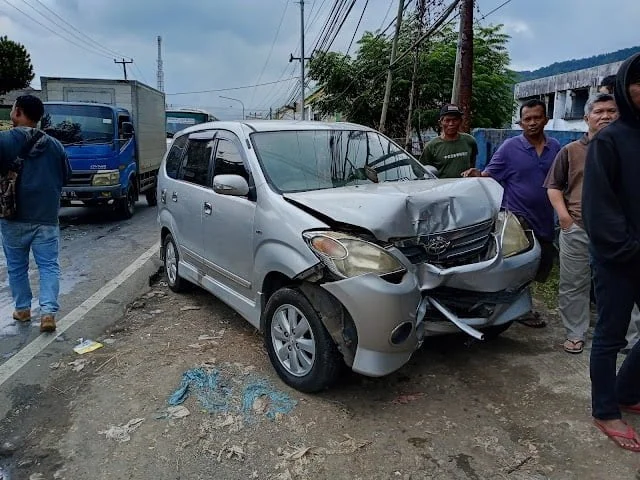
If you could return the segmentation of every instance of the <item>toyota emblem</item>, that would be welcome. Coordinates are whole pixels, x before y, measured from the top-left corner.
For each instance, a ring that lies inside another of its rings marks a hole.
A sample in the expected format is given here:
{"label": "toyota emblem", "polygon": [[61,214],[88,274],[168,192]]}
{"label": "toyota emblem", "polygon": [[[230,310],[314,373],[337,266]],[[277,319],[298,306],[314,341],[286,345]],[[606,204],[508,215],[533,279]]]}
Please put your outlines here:
{"label": "toyota emblem", "polygon": [[439,255],[443,253],[448,249],[452,242],[448,240],[441,236],[437,236],[437,237],[430,239],[425,246],[425,248],[428,254]]}

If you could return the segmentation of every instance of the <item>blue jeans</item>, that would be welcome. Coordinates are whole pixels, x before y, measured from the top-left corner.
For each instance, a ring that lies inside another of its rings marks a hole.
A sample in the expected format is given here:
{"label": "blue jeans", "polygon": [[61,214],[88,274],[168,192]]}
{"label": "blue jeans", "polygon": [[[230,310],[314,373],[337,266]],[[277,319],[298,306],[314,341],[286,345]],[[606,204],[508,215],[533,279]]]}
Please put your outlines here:
{"label": "blue jeans", "polygon": [[29,256],[30,250],[38,267],[40,281],[40,314],[56,314],[60,308],[58,302],[60,269],[58,260],[60,237],[60,231],[58,226],[18,222],[14,221],[0,220],[0,227],[10,286],[16,310],[31,310],[32,294],[28,276],[29,264]]}
{"label": "blue jeans", "polygon": [[636,343],[629,353],[616,375],[617,353],[627,345],[626,336],[634,303],[640,305],[640,265],[615,265],[603,263],[592,257],[592,262],[598,318],[594,333],[590,362],[590,371],[592,386],[592,413],[594,418],[602,420],[610,420],[622,418],[619,405],[633,405],[640,402],[640,343]]}

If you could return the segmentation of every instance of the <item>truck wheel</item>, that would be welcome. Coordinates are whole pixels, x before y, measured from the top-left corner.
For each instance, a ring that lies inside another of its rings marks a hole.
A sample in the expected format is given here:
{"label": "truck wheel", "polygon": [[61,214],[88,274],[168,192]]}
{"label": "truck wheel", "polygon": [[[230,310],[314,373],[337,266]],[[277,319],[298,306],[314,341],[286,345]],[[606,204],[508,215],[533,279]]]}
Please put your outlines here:
{"label": "truck wheel", "polygon": [[342,358],[334,342],[309,301],[300,291],[288,288],[282,288],[273,294],[267,304],[265,311],[265,343],[272,365],[282,380],[290,386],[302,392],[312,393],[326,389],[338,378],[342,365]]}
{"label": "truck wheel", "polygon": [[152,189],[150,189],[145,192],[145,196],[148,204],[148,206],[153,207],[157,206],[157,188],[155,184]]}
{"label": "truck wheel", "polygon": [[133,184],[130,184],[128,188],[126,197],[120,200],[118,208],[120,214],[124,219],[128,219],[132,218],[135,212],[135,203],[137,199],[137,196],[135,188]]}

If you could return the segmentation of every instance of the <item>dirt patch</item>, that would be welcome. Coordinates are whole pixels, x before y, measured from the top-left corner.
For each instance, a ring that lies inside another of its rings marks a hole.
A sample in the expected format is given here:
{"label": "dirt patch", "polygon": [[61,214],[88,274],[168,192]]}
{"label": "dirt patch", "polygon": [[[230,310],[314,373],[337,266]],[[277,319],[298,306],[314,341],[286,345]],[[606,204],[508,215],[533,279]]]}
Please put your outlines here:
{"label": "dirt patch", "polygon": [[0,424],[0,439],[8,438],[20,445],[4,462],[10,480],[41,474],[47,479],[250,479],[566,479],[635,478],[635,456],[616,448],[592,427],[589,420],[587,355],[570,356],[561,351],[562,331],[555,316],[549,316],[550,327],[539,331],[516,325],[492,343],[479,343],[462,336],[428,341],[405,368],[387,378],[371,379],[348,373],[332,391],[306,396],[283,385],[272,370],[260,335],[243,319],[200,289],[185,295],[176,295],[160,284],[132,303],[125,316],[99,338],[102,348],[81,356],[71,353],[68,358],[51,367],[55,387],[44,392],[22,392],[10,418]]}

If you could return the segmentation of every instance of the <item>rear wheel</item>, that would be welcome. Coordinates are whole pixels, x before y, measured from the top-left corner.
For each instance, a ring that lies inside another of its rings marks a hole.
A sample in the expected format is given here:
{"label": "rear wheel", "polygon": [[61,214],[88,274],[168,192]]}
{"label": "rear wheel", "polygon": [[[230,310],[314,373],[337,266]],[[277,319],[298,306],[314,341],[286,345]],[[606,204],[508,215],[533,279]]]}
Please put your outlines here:
{"label": "rear wheel", "polygon": [[267,304],[265,311],[265,343],[273,367],[284,382],[299,391],[311,393],[326,389],[337,379],[342,365],[342,358],[334,342],[309,301],[300,291],[289,288],[282,288],[273,294]]}
{"label": "rear wheel", "polygon": [[174,240],[171,234],[168,234],[165,238],[163,243],[164,249],[164,266],[167,278],[167,284],[171,290],[177,293],[184,292],[187,288],[187,282],[179,276],[179,253]]}
{"label": "rear wheel", "polygon": [[148,204],[151,207],[157,206],[157,192],[155,184],[154,187],[150,189],[145,192],[145,196]]}

